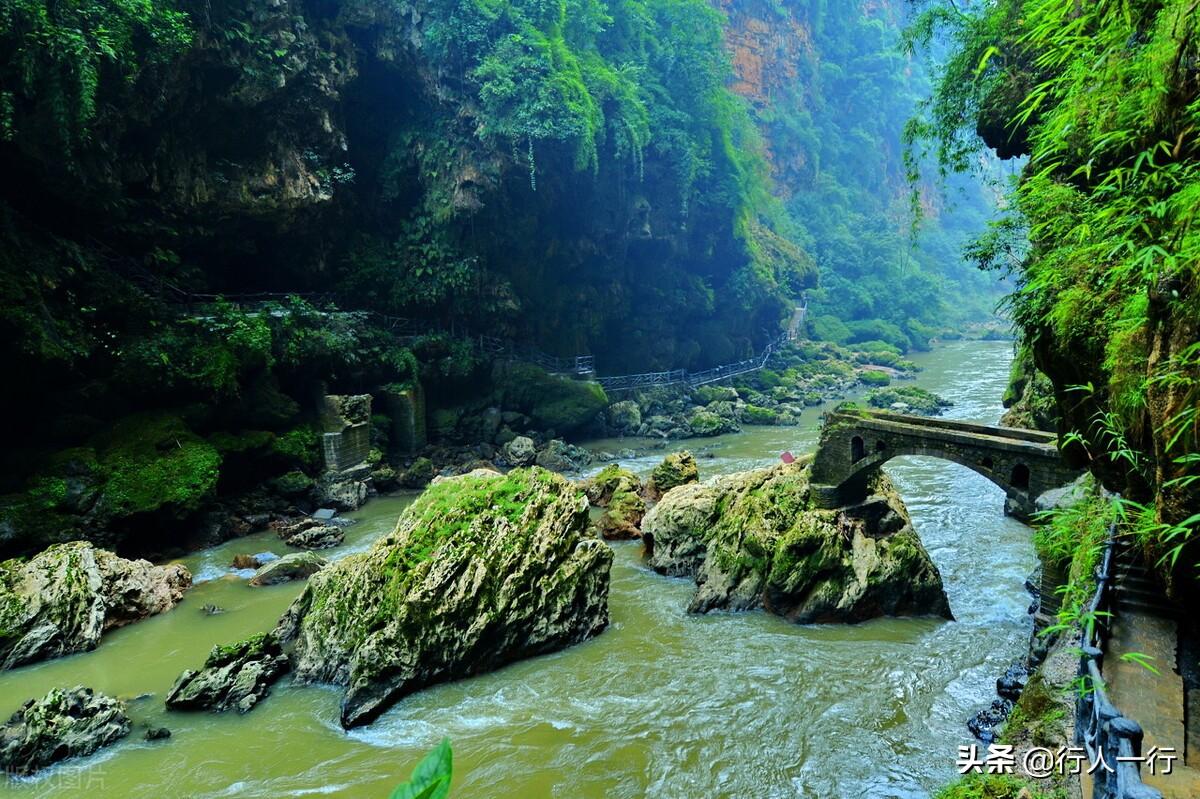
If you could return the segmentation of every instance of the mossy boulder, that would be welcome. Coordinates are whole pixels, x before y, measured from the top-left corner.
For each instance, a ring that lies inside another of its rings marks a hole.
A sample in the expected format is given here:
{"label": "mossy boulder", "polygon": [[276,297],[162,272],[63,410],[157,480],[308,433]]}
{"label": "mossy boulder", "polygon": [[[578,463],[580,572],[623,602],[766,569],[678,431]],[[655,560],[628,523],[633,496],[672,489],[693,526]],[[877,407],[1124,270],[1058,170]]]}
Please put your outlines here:
{"label": "mossy boulder", "polygon": [[340,719],[346,728],[369,722],[402,697],[429,685],[491,670],[515,660],[563,648],[599,633],[609,623],[607,602],[612,551],[599,540],[587,535],[588,507],[585,495],[563,478],[537,467],[515,470],[506,475],[483,472],[436,481],[401,516],[395,530],[364,553],[352,555],[317,573],[280,621],[280,639],[295,642],[293,658],[297,680],[327,682],[347,686]]}
{"label": "mossy boulder", "polygon": [[328,561],[311,551],[287,553],[286,555],[260,566],[248,584],[255,587],[268,586],[308,578],[327,566]]}
{"label": "mossy boulder", "polygon": [[698,468],[694,457],[690,451],[684,451],[668,454],[660,464],[654,468],[646,486],[646,494],[651,500],[656,500],[675,487],[699,481]]}
{"label": "mossy boulder", "polygon": [[507,411],[515,411],[528,415],[540,430],[553,430],[559,434],[571,434],[592,423],[609,404],[608,398],[599,384],[551,375],[538,367],[529,364],[508,363],[497,365],[493,373],[497,403]]}
{"label": "mossy boulder", "polygon": [[662,573],[695,577],[698,587],[689,605],[690,612],[761,607],[796,622],[855,622],[883,615],[926,615],[951,616],[939,573],[922,546],[889,479],[879,471],[871,480],[869,499],[859,505],[833,510],[816,509],[810,502],[808,466],[799,462],[721,477],[703,484],[690,484],[668,492],[641,522],[651,566]]}
{"label": "mossy boulder", "polygon": [[618,435],[635,435],[642,424],[642,414],[637,402],[630,400],[624,400],[612,404],[607,410],[606,415],[609,428]]}
{"label": "mossy boulder", "polygon": [[614,496],[619,493],[630,492],[637,493],[641,487],[641,481],[633,472],[622,468],[617,462],[606,466],[594,476],[584,481],[581,486],[590,503],[598,507],[606,507]]}
{"label": "mossy boulder", "polygon": [[52,657],[93,649],[106,631],[173,608],[191,582],[191,575],[182,565],[155,566],[144,560],[129,561],[83,541],[53,546],[28,561],[10,560],[0,563],[0,668],[6,669]]}
{"label": "mossy boulder", "polygon": [[938,395],[916,386],[904,386],[873,389],[868,392],[864,398],[867,405],[880,409],[931,416],[937,416],[953,404]]}
{"label": "mossy boulder", "polygon": [[163,413],[151,413],[128,417],[120,421],[94,441],[105,482],[97,506],[101,516],[109,519],[162,511],[179,519],[198,510],[203,500],[211,497],[215,491],[222,459],[216,447],[193,433],[179,417]]}
{"label": "mossy boulder", "polygon": [[694,397],[699,404],[706,405],[716,401],[735,402],[739,398],[739,394],[738,390],[731,386],[708,385],[698,388],[695,392]]}
{"label": "mossy boulder", "polygon": [[432,460],[426,457],[419,457],[400,474],[399,481],[400,485],[407,488],[421,488],[428,484],[434,477],[436,473]]}
{"label": "mossy boulder", "polygon": [[9,775],[31,775],[44,768],[65,759],[88,755],[127,736],[132,726],[125,707],[120,700],[78,686],[71,689],[53,689],[40,699],[27,701],[0,729],[0,769]]}
{"label": "mossy boulder", "polygon": [[167,693],[165,704],[169,710],[208,710],[219,712],[235,709],[240,713],[247,713],[269,694],[271,685],[287,672],[289,663],[277,640],[272,634],[262,633],[231,645],[214,647],[200,670],[185,670]]}
{"label": "mossy boulder", "polygon": [[193,433],[180,417],[165,413],[148,413],[125,417],[83,446],[60,451],[44,459],[21,492],[0,498],[0,553],[17,554],[33,553],[50,545],[86,537],[108,545],[120,545],[125,523],[135,517],[166,522],[184,520],[215,495],[223,457],[214,445]]}
{"label": "mossy boulder", "polygon": [[775,410],[753,405],[747,405],[743,411],[742,421],[747,424],[752,425],[774,425],[779,423],[780,419],[780,414]]}
{"label": "mossy boulder", "polygon": [[640,525],[647,508],[645,500],[635,491],[618,491],[611,498],[595,525],[604,539],[611,540],[636,539],[641,537]]}
{"label": "mossy boulder", "polygon": [[737,432],[741,429],[732,418],[724,416],[707,409],[696,409],[687,417],[687,423],[691,430],[693,435],[697,437],[712,437],[726,433]]}

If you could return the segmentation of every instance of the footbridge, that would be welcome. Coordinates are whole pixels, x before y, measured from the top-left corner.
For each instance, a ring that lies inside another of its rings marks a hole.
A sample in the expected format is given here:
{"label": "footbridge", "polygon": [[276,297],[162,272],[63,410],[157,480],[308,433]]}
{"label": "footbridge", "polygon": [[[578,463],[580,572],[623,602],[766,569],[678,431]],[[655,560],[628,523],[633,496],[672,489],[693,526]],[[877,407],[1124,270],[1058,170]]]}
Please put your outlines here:
{"label": "footbridge", "polygon": [[1035,499],[1043,492],[1069,483],[1081,474],[1062,459],[1055,434],[856,408],[840,407],[826,416],[811,474],[814,501],[821,507],[838,507],[865,500],[867,478],[873,471],[892,458],[903,455],[923,455],[956,462],[980,474],[1005,490],[1007,513],[1027,517],[1035,511]]}

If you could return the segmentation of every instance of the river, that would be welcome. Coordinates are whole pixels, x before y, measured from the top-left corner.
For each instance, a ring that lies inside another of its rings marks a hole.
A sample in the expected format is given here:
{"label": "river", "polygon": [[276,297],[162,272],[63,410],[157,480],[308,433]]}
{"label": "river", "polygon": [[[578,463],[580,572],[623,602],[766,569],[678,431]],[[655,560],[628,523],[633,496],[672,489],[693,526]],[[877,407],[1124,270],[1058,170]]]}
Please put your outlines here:
{"label": "river", "polygon": [[[569,650],[521,662],[494,673],[433,688],[405,699],[370,726],[345,733],[337,725],[340,690],[280,683],[265,702],[246,716],[166,713],[161,698],[181,670],[199,666],[211,646],[269,628],[300,589],[296,584],[254,589],[227,572],[233,553],[287,550],[270,534],[250,536],[184,559],[200,581],[176,610],[108,634],[96,650],[0,675],[0,713],[56,686],[81,684],[128,699],[135,724],[169,727],[169,741],[144,742],[140,726],[123,742],[89,759],[60,765],[35,778],[0,782],[0,795],[18,797],[270,797],[299,796],[386,797],[424,752],[449,735],[455,750],[454,799],[561,797],[565,799],[834,797],[923,798],[954,777],[957,745],[968,742],[964,719],[991,700],[996,676],[1024,650],[1031,628],[1024,582],[1036,561],[1028,528],[1002,515],[1003,495],[997,487],[961,466],[927,458],[905,457],[888,464],[921,538],[941,572],[956,620],[883,619],[852,626],[796,626],[761,612],[693,617],[683,613],[692,583],[653,574],[641,565],[638,544],[617,544],[610,597],[612,624],[601,636]],[[955,342],[914,358],[925,368],[916,383],[955,402],[945,416],[995,424],[1011,358],[1010,343]],[[810,409],[799,428],[749,427],[741,434],[685,443],[699,453],[702,476],[767,465],[786,449],[803,453],[815,444],[820,409]],[[337,557],[364,547],[388,530],[411,495],[375,499],[359,512]],[[645,473],[662,457],[659,452],[631,463]],[[218,616],[203,613],[206,603],[225,608]]]}

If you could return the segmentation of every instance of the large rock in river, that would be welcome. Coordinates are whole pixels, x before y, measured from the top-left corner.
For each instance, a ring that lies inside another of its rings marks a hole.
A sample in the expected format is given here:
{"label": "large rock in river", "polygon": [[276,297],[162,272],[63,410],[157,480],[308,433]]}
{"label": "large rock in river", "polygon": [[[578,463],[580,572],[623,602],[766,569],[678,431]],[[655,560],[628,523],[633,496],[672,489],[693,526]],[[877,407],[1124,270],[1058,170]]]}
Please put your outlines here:
{"label": "large rock in river", "polygon": [[128,560],[83,541],[54,545],[26,562],[14,559],[0,563],[0,668],[11,668],[39,660],[95,648],[103,632],[173,608],[191,583],[191,574],[181,565],[155,566],[144,560]]}
{"label": "large rock in river", "polygon": [[0,730],[0,769],[8,774],[29,775],[56,762],[72,757],[85,756],[120,739],[129,733],[131,724],[122,702],[81,686],[69,690],[53,689],[43,698],[26,702]]}
{"label": "large rock in river", "polygon": [[665,574],[695,577],[698,585],[688,611],[702,613],[715,608],[746,609],[760,607],[797,622],[855,622],[883,615],[936,615],[951,618],[939,573],[922,546],[889,479],[881,472],[871,478],[869,499],[858,505],[832,510],[817,509],[809,501],[808,465],[796,463],[720,477],[702,484],[686,484],[668,492],[641,523],[651,567]]}
{"label": "large rock in river", "polygon": [[431,684],[488,671],[518,659],[563,648],[600,632],[609,623],[607,602],[612,551],[599,540],[587,537],[588,503],[583,494],[565,479],[537,467],[503,475],[481,472],[436,482],[402,514],[395,530],[364,553],[351,556],[315,574],[281,620],[278,631],[282,640],[294,640],[293,662],[297,679],[347,685],[340,721],[346,728],[369,722],[402,697]]}
{"label": "large rock in river", "polygon": [[270,686],[288,670],[288,661],[274,635],[267,633],[256,635],[231,645],[214,647],[201,669],[184,671],[166,695],[165,703],[168,708],[176,710],[210,710],[219,712],[234,709],[241,713],[248,712],[269,693]]}

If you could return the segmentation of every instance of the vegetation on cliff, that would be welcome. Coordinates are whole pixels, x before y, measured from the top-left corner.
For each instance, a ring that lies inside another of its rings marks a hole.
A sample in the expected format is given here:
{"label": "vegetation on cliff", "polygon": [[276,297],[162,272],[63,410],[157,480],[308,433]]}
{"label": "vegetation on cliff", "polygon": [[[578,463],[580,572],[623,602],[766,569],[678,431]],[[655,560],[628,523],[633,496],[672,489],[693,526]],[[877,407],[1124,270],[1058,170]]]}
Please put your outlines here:
{"label": "vegetation on cliff", "polygon": [[1136,530],[1143,545],[1165,572],[1193,572],[1200,507],[1200,233],[1196,223],[1200,181],[1200,82],[1194,65],[1200,56],[1199,20],[1192,2],[1070,4],[1043,0],[1009,0],[962,9],[932,2],[915,30],[920,35],[939,29],[949,34],[955,47],[923,117],[909,131],[929,138],[946,168],[968,169],[984,143],[1006,156],[1029,156],[1012,195],[1010,212],[974,249],[983,267],[1012,270],[1018,287],[1009,304],[1037,366],[1053,383],[1062,423],[1074,444],[1073,455],[1136,507]]}

